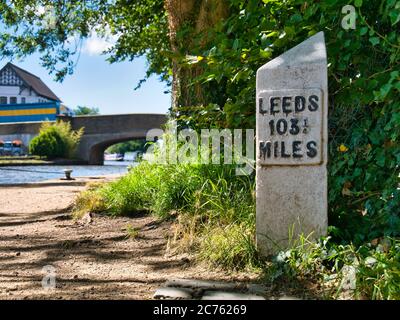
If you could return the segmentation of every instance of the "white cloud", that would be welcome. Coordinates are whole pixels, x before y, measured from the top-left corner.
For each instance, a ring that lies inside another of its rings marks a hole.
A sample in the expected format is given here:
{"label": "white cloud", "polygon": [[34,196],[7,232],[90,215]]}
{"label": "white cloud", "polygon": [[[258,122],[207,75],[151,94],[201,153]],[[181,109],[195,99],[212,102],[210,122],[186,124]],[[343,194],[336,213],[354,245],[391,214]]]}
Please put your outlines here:
{"label": "white cloud", "polygon": [[82,49],[82,52],[91,56],[99,55],[101,54],[106,50],[110,49],[115,43],[118,37],[114,36],[109,36],[101,37],[96,34],[92,34],[85,42]]}

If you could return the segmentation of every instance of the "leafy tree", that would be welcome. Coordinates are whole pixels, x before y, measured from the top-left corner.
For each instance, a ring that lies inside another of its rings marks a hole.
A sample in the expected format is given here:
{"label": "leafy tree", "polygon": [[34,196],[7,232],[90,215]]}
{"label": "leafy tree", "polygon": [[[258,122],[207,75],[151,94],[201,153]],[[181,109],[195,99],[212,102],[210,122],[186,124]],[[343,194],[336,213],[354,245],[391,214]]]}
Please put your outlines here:
{"label": "leafy tree", "polygon": [[[105,37],[110,35],[117,38],[116,43],[107,51],[108,61],[115,62],[134,59],[139,56],[146,56],[148,63],[148,69],[144,79],[140,81],[138,88],[152,74],[158,74],[161,80],[173,85],[173,100],[176,105],[194,104],[202,100],[202,86],[197,85],[194,90],[187,86],[193,76],[199,73],[195,68],[186,68],[181,62],[198,43],[189,41],[193,35],[206,35],[208,28],[227,16],[228,10],[227,0],[117,0],[113,1],[101,0],[54,1],[46,0],[15,0],[11,2],[0,0],[0,23],[5,28],[0,33],[0,57],[23,57],[36,51],[40,53],[42,64],[60,81],[73,72],[83,40],[94,32]],[[202,41],[207,41],[205,36]]]}
{"label": "leafy tree", "polygon": [[112,146],[107,149],[106,152],[113,154],[115,153],[119,154],[123,154],[127,152],[131,152],[138,151],[144,152],[145,148],[146,140],[135,140],[133,141],[123,142]]}
{"label": "leafy tree", "polygon": [[99,109],[100,108],[92,108],[85,106],[78,106],[72,111],[76,114],[74,115],[96,115],[100,114]]}
{"label": "leafy tree", "polygon": [[143,55],[147,57],[149,64],[146,78],[155,73],[160,75],[164,81],[170,78],[169,58],[167,53],[170,48],[169,44],[167,19],[162,0],[117,0],[113,1],[101,0],[56,1],[46,0],[15,0],[11,1],[0,1],[0,23],[2,27],[0,34],[0,57],[23,57],[39,51],[42,65],[55,75],[56,80],[62,81],[67,75],[72,73],[77,62],[82,42],[94,32],[101,36],[116,36],[117,40],[113,47],[107,52],[109,62],[115,62],[126,60],[130,60]]}
{"label": "leafy tree", "polygon": [[78,145],[84,130],[83,128],[77,131],[73,131],[69,122],[57,121],[56,123],[44,122],[40,129],[39,135],[32,139],[29,146],[29,152],[34,155],[36,155],[50,159],[59,158],[70,158],[74,157]]}

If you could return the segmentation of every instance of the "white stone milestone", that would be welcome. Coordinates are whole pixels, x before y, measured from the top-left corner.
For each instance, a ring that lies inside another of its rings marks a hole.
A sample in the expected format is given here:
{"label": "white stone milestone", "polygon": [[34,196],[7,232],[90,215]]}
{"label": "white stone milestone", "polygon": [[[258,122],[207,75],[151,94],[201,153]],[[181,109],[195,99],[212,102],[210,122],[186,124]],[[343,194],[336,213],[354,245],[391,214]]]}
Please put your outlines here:
{"label": "white stone milestone", "polygon": [[301,233],[314,239],[327,233],[327,124],[328,116],[327,65],[324,33],[320,32],[260,68],[257,73],[257,123],[256,127],[257,147],[256,188],[256,205],[257,217],[256,221],[257,244],[262,254],[267,255],[274,254],[291,246]]}

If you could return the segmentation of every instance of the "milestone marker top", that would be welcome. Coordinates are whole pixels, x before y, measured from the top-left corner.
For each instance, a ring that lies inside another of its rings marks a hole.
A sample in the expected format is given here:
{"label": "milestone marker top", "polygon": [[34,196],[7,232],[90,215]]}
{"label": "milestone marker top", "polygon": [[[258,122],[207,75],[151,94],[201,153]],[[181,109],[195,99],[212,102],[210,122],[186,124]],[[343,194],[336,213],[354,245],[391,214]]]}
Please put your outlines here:
{"label": "milestone marker top", "polygon": [[292,48],[276,58],[267,63],[257,70],[261,72],[266,69],[287,68],[292,68],[292,67],[310,64],[327,64],[327,58],[324,34],[323,32],[319,32],[296,46]]}

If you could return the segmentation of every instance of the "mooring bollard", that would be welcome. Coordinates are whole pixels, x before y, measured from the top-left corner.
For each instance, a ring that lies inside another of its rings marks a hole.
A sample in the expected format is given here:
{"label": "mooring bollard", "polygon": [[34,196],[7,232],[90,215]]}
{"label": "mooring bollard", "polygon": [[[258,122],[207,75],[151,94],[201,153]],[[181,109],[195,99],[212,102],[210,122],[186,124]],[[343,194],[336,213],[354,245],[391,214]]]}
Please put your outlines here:
{"label": "mooring bollard", "polygon": [[73,180],[71,177],[71,175],[73,171],[72,169],[65,169],[63,170],[65,175],[65,180]]}

